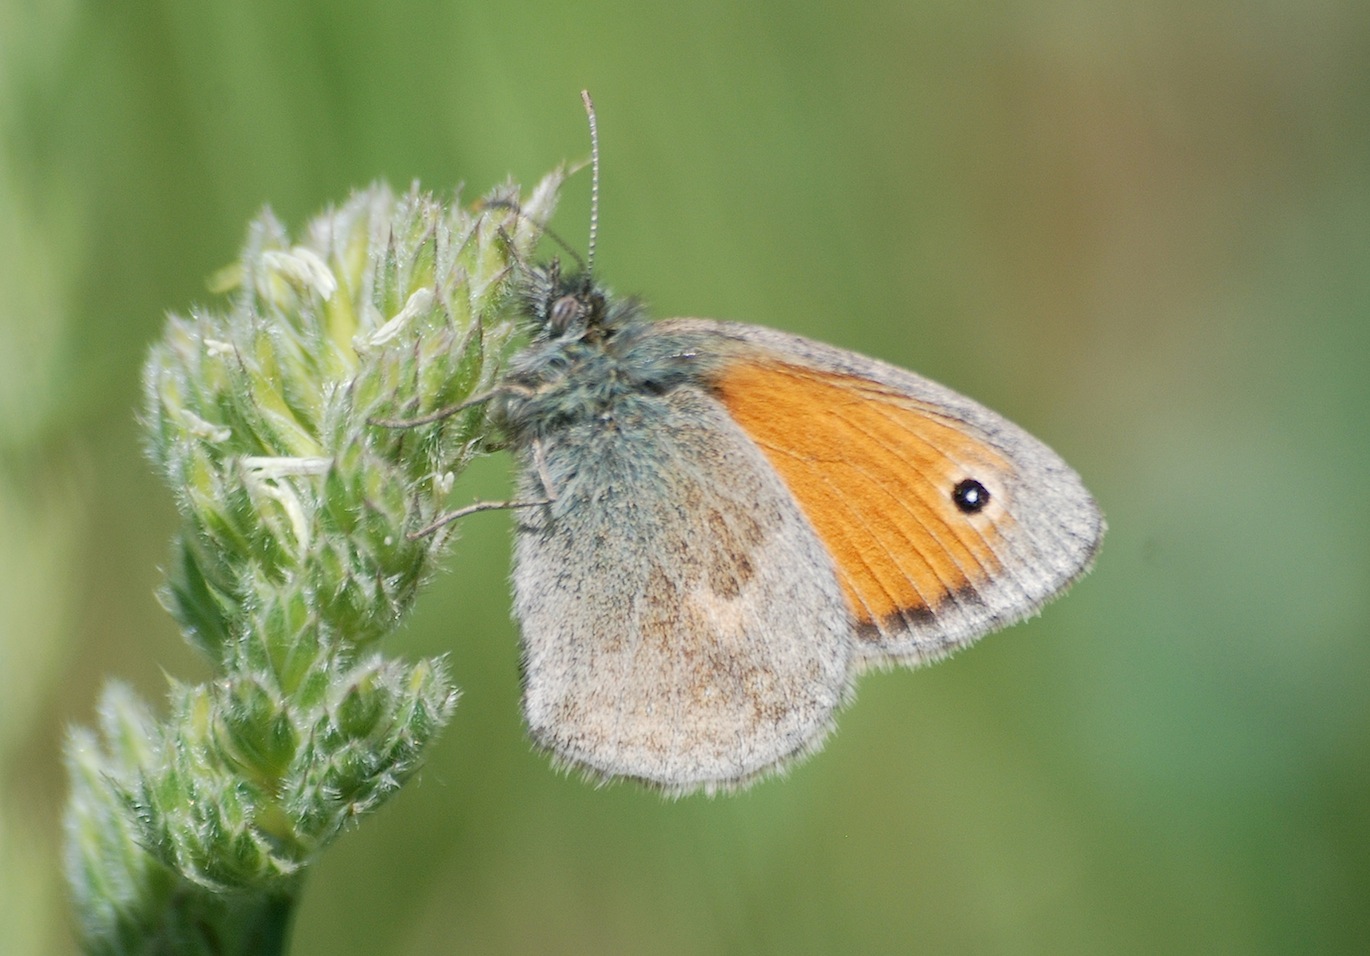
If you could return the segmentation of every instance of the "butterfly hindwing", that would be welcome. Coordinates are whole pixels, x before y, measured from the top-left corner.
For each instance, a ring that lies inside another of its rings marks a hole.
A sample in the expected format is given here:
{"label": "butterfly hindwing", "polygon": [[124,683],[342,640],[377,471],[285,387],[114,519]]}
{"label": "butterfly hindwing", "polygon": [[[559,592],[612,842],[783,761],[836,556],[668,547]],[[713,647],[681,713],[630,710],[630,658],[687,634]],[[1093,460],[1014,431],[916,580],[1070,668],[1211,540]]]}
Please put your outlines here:
{"label": "butterfly hindwing", "polygon": [[534,739],[564,762],[604,777],[631,776],[676,791],[739,783],[819,743],[849,685],[852,651],[848,608],[822,544],[765,458],[714,398],[694,387],[682,386],[662,395],[636,395],[617,403],[607,418],[551,433],[523,456],[519,490],[526,500],[555,496],[549,505],[520,512],[516,545],[515,610],[522,626],[526,716]]}

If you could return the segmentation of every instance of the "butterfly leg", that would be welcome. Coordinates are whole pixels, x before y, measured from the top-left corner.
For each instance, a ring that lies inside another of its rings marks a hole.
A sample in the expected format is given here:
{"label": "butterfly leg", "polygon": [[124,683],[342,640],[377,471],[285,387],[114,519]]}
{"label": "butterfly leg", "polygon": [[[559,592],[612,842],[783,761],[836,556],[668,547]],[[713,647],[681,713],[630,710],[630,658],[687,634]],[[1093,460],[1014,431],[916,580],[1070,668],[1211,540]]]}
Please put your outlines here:
{"label": "butterfly leg", "polygon": [[400,429],[414,427],[443,420],[469,408],[486,403],[496,396],[501,390],[497,388],[470,398],[464,401],[435,411],[426,415],[408,419],[393,419],[374,417],[367,419],[368,424],[378,427]]}
{"label": "butterfly leg", "polygon": [[493,510],[503,510],[534,507],[550,504],[550,500],[540,500],[538,501],[478,501],[443,514],[423,528],[405,535],[411,541],[427,536],[454,521],[474,513]]}

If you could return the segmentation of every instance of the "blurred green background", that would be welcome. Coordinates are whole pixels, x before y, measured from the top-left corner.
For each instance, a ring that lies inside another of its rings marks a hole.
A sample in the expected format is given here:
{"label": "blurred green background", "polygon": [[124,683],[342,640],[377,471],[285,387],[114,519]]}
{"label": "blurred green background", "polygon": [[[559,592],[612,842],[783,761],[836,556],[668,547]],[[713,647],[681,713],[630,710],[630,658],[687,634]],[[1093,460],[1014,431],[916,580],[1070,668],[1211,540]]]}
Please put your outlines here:
{"label": "blurred green background", "polygon": [[[0,37],[0,952],[62,953],[73,947],[59,874],[60,742],[69,723],[90,721],[98,686],[115,675],[160,701],[167,676],[202,681],[207,673],[152,598],[176,516],[140,454],[138,366],[166,311],[209,300],[204,279],[235,257],[248,220],[267,202],[292,226],[374,178],[477,195],[510,174],[525,184],[589,147],[577,91],[588,85],[598,104],[604,155],[600,276],[620,291],[642,292],[659,315],[708,315],[782,327],[883,357],[970,393],[1045,438],[1085,476],[1112,524],[1096,572],[1044,615],[933,669],[870,676],[823,755],[736,798],[665,801],[628,785],[595,790],[531,753],[519,727],[516,635],[507,615],[508,516],[478,516],[392,653],[448,653],[465,697],[422,778],[325,856],[306,888],[294,953],[1294,953],[1362,951],[1370,929],[1370,12],[1365,2],[924,3],[596,2],[2,2]],[[556,227],[583,248],[589,176],[572,180]],[[477,467],[457,493],[497,496],[506,486],[506,460]]]}

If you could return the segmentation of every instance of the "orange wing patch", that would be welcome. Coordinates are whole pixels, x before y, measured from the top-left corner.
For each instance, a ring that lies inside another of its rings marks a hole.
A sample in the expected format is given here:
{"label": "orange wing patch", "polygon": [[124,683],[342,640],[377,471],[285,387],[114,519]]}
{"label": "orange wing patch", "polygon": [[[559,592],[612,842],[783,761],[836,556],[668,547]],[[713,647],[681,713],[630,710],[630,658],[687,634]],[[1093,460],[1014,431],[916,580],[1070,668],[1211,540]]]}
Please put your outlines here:
{"label": "orange wing patch", "polygon": [[952,489],[961,480],[972,476],[999,490],[1010,463],[998,451],[967,433],[960,423],[917,399],[866,379],[791,365],[739,361],[727,367],[713,385],[731,416],[758,445],[794,495],[835,562],[848,603],[859,622],[869,627],[928,618],[946,601],[969,596],[999,570],[995,516],[1003,514],[1002,501],[978,514],[964,515],[953,502]]}

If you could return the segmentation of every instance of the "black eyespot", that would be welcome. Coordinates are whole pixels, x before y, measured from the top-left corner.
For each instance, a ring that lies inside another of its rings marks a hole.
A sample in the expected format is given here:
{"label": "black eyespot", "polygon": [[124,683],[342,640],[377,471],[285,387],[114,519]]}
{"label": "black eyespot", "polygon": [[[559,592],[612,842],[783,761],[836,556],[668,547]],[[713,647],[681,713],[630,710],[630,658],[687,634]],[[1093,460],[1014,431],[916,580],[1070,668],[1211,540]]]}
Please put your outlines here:
{"label": "black eyespot", "polygon": [[987,506],[990,500],[989,491],[977,480],[968,478],[957,483],[952,492],[952,499],[961,512],[967,514],[974,514],[979,512]]}

